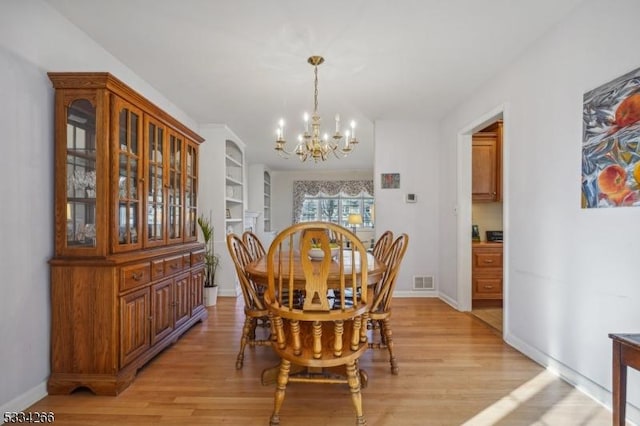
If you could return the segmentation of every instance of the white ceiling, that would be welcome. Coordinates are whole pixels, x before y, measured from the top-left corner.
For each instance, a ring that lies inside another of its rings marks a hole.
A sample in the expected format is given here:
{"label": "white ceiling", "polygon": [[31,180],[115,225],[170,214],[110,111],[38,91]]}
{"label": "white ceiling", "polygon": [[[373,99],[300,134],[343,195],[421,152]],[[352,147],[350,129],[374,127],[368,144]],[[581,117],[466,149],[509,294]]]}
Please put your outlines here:
{"label": "white ceiling", "polygon": [[[291,0],[45,0],[51,5],[200,124],[225,123],[247,146],[247,158],[250,163],[263,163],[273,170],[321,168],[371,169],[373,164],[373,121],[387,119],[434,120],[439,118],[517,56],[578,4],[581,0]],[[324,55],[325,63],[319,67],[319,111],[328,132],[334,128],[333,118],[338,112],[343,120],[355,119],[361,144],[347,159],[330,159],[325,164],[317,165],[279,158],[273,150],[277,121],[282,117],[287,123],[286,133],[290,148],[302,126],[302,113],[313,111],[313,67],[306,62],[310,55]]]}

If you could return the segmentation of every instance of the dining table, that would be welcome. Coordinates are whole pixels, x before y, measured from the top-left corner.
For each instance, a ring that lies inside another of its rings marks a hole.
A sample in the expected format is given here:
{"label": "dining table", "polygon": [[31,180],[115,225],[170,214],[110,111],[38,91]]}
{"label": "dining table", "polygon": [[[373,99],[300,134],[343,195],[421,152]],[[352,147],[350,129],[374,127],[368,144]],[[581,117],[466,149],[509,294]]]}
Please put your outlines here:
{"label": "dining table", "polygon": [[[282,269],[286,274],[285,279],[289,280],[289,259],[293,258],[293,266],[294,288],[299,289],[305,289],[305,279],[299,252],[294,252],[293,256],[289,256],[288,251],[283,254],[283,265]],[[366,286],[370,296],[376,284],[382,279],[386,266],[383,262],[376,258],[371,253],[367,253],[367,281]],[[268,274],[267,255],[247,264],[245,272],[258,284],[268,287]],[[263,385],[275,384],[280,365],[268,368],[263,371],[261,380]],[[333,283],[339,283],[340,277],[340,263],[335,259],[331,262],[328,277],[328,288]],[[361,384],[363,388],[367,386],[367,375],[364,370],[360,370]],[[295,374],[303,371],[307,368],[300,366],[292,365],[290,374]],[[345,279],[350,280],[350,265],[345,265]],[[345,252],[345,258],[350,258],[350,253]],[[274,275],[278,278],[277,271]],[[373,297],[368,297],[369,302]],[[357,260],[356,264],[361,263]]]}
{"label": "dining table", "polygon": [[[264,256],[250,263],[246,266],[246,271],[255,282],[266,287],[268,286],[267,257]],[[379,282],[386,268],[385,264],[381,261],[375,258],[372,253],[367,253],[367,287],[370,288]],[[295,288],[304,289],[305,285],[305,278],[300,258],[299,252],[294,252],[293,257],[293,266],[294,284]],[[330,265],[328,280],[329,288],[334,283],[338,283],[340,279],[340,265],[335,259]],[[289,255],[286,251],[283,255],[282,269],[288,275],[284,278],[289,279]],[[350,267],[345,261],[345,279],[350,280]],[[349,252],[345,251],[345,259],[351,258]],[[275,277],[278,278],[277,271],[275,271]]]}

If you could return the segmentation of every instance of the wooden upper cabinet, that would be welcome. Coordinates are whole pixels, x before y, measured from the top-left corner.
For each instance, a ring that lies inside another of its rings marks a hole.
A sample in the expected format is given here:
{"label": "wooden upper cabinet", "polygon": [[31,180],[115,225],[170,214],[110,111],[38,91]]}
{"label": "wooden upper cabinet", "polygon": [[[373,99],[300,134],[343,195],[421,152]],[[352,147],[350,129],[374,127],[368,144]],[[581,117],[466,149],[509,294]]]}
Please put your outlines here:
{"label": "wooden upper cabinet", "polygon": [[56,110],[55,137],[57,142],[55,148],[55,169],[57,176],[55,182],[55,249],[59,255],[99,256],[108,252],[104,236],[108,233],[107,223],[104,219],[107,209],[104,201],[108,183],[108,163],[104,160],[108,153],[108,139],[104,137],[105,125],[101,118],[108,109],[103,91],[79,90],[72,93],[64,93],[56,96]]}
{"label": "wooden upper cabinet", "polygon": [[500,121],[480,132],[475,133],[472,138],[472,201],[477,202],[494,202],[502,200],[502,154],[502,122]]}
{"label": "wooden upper cabinet", "polygon": [[115,205],[113,221],[115,228],[112,233],[112,252],[128,251],[142,248],[142,239],[143,223],[142,212],[144,196],[143,190],[144,176],[143,171],[144,157],[143,134],[143,114],[142,110],[116,96],[113,95],[111,124],[113,122],[111,139],[115,165],[113,184],[117,183],[117,195]]}
{"label": "wooden upper cabinet", "polygon": [[185,235],[184,237],[185,241],[196,241],[198,236],[197,231],[197,213],[198,190],[199,161],[197,145],[192,141],[188,140],[186,145],[185,166],[185,188],[184,192],[185,196]]}
{"label": "wooden upper cabinet", "polygon": [[168,179],[167,183],[168,199],[167,197],[168,209],[167,217],[168,223],[168,238],[169,242],[182,242],[184,234],[184,225],[185,209],[184,196],[185,142],[184,137],[176,132],[169,131],[168,155],[169,159],[168,166]]}
{"label": "wooden upper cabinet", "polygon": [[168,150],[167,145],[167,130],[166,125],[153,117],[145,116],[145,123],[146,158],[147,166],[145,173],[144,191],[146,199],[146,221],[147,225],[144,232],[144,242],[146,247],[150,247],[165,244],[167,229],[166,221],[167,213],[167,191],[168,183],[167,170],[168,158],[166,154]]}
{"label": "wooden upper cabinet", "polygon": [[48,73],[56,92],[56,175],[55,182],[56,256],[99,256],[196,241],[198,148],[202,138],[108,73]]}

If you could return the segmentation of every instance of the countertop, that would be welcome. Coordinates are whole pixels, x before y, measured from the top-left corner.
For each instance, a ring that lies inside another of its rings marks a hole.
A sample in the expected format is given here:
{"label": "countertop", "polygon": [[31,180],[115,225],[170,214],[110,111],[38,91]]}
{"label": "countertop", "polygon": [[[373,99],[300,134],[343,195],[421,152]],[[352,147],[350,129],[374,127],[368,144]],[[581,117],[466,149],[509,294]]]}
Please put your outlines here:
{"label": "countertop", "polygon": [[485,241],[477,242],[473,241],[472,244],[474,246],[485,246],[498,247],[502,247],[503,243],[501,242],[489,242]]}

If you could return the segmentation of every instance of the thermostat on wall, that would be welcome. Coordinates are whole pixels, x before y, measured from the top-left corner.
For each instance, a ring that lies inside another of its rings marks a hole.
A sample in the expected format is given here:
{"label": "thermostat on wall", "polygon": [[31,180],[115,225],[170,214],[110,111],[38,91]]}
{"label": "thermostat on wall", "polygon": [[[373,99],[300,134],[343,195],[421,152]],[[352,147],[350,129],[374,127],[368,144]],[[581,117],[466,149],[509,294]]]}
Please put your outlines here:
{"label": "thermostat on wall", "polygon": [[416,194],[412,193],[408,193],[407,195],[406,193],[406,202],[409,203],[413,203],[417,202],[417,198]]}

